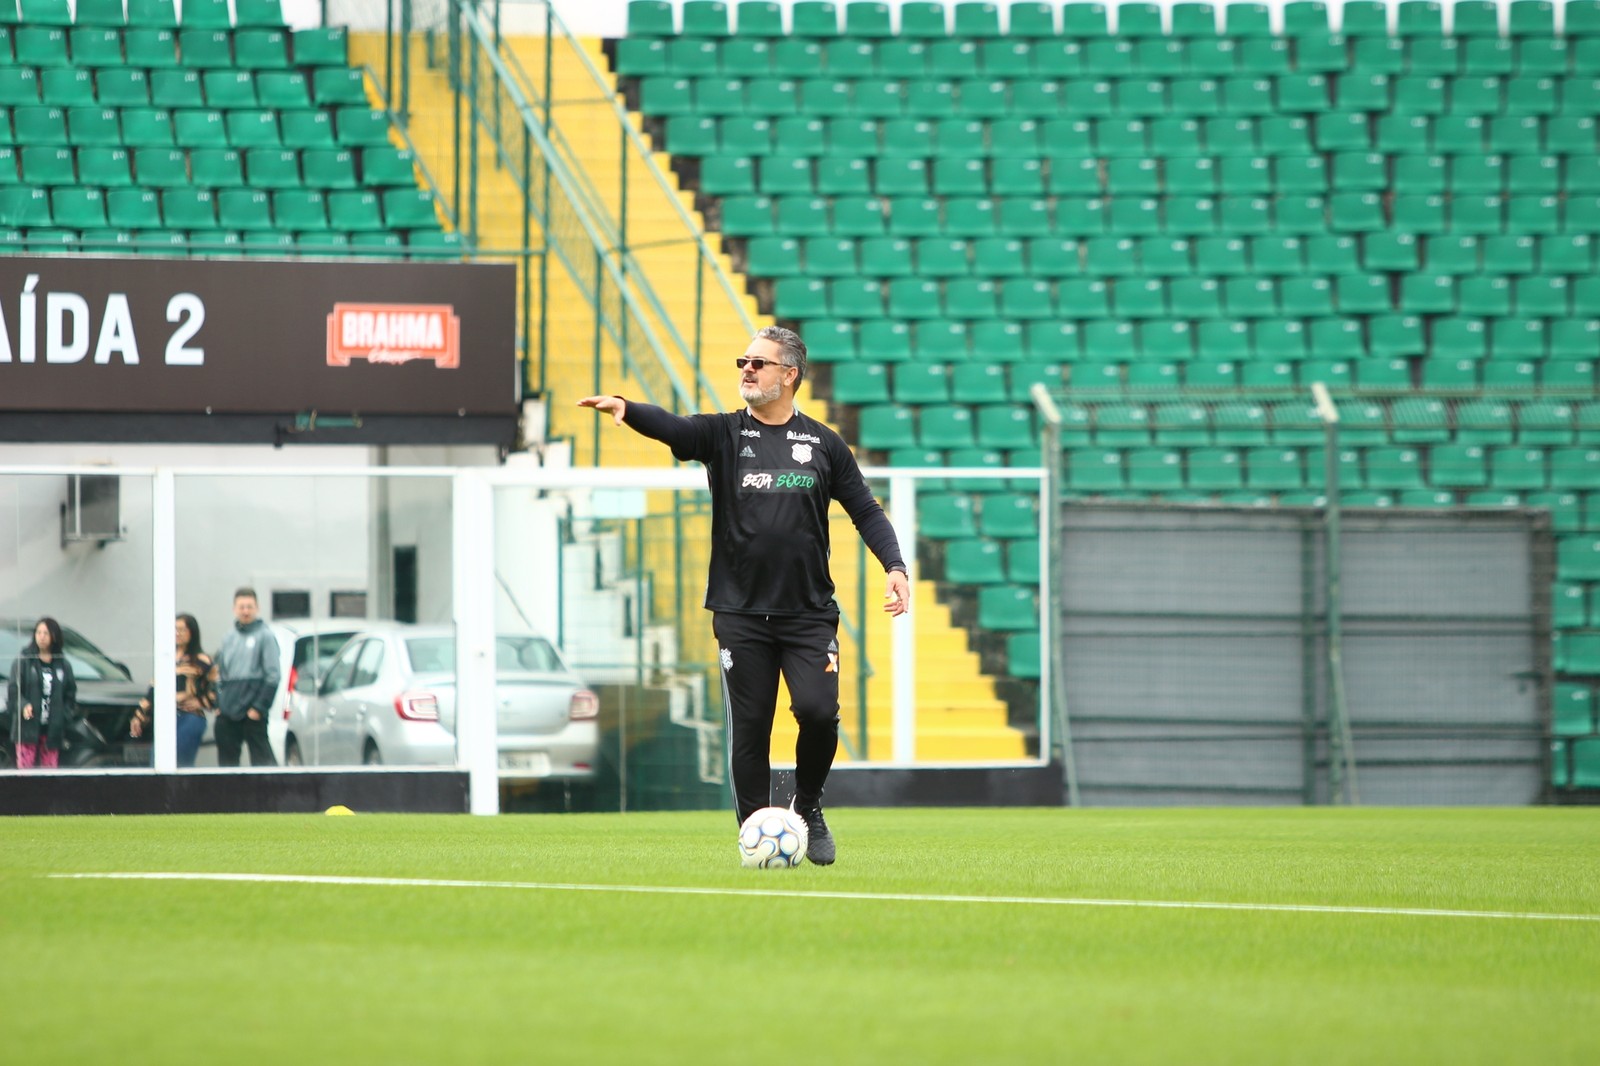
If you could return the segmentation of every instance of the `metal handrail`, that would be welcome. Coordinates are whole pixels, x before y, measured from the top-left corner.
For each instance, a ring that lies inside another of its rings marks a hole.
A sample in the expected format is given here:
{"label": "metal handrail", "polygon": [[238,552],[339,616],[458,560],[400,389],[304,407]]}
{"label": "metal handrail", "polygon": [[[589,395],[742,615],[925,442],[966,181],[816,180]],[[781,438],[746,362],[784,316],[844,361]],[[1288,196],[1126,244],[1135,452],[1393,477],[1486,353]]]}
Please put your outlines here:
{"label": "metal handrail", "polygon": [[733,281],[712,252],[703,235],[655,161],[652,149],[629,119],[628,113],[601,73],[584,50],[577,47],[574,39],[550,0],[529,0],[549,8],[551,25],[560,29],[562,37],[573,44],[574,50],[587,74],[598,88],[603,90],[631,144],[638,152],[649,173],[667,195],[675,213],[687,232],[682,243],[695,243],[702,259],[712,267],[719,286],[740,316],[742,325],[752,333],[756,325],[746,312]]}
{"label": "metal handrail", "polygon": [[[541,153],[550,177],[576,209],[582,202],[577,180],[547,138],[533,106],[509,72],[492,40],[492,31],[482,24],[481,13],[467,0],[454,0],[453,7],[460,17],[461,24],[493,70],[499,87],[507,93],[526,134]],[[686,409],[693,406],[693,399],[670,361],[660,340],[625,279],[616,258],[601,254],[596,257],[597,265],[615,287],[631,323],[644,336],[671,388],[677,405]],[[625,367],[634,371],[650,400],[648,386],[622,337],[623,330],[605,314],[604,302],[598,291],[584,293],[595,310],[597,319],[617,346]],[[476,99],[471,99],[471,112],[475,120],[493,137],[496,150],[508,165],[513,163],[499,133]],[[608,246],[589,214],[581,210],[573,212],[596,251],[602,251]],[[559,242],[551,242],[557,257],[583,292],[582,274]],[[525,174],[519,182],[531,205],[534,200]],[[539,221],[548,231],[548,216]]]}
{"label": "metal handrail", "polygon": [[[683,205],[675,189],[655,161],[652,149],[636,128],[617,94],[565,25],[550,0],[527,0],[528,4],[545,9],[547,43],[559,37],[577,58],[598,95],[583,98],[583,102],[604,103],[610,108],[627,143],[624,152],[630,146],[683,227],[683,236],[672,240],[651,242],[650,247],[674,244],[695,245],[702,270],[707,268],[748,334],[757,328],[748,314],[734,284],[705,240],[702,232]],[[593,187],[560,127],[551,121],[546,131],[576,180],[598,229],[605,235],[608,249],[622,260],[627,277],[633,279],[646,303],[659,317],[678,351],[683,352],[702,392],[714,409],[721,410],[715,391],[702,366],[702,352],[684,338],[673,315],[669,315],[634,252],[645,245],[629,245],[608,204]],[[549,114],[554,100],[547,100],[515,55],[506,50],[500,53],[507,68],[515,75],[524,94]],[[499,13],[506,0],[494,0],[494,24],[498,33]]]}

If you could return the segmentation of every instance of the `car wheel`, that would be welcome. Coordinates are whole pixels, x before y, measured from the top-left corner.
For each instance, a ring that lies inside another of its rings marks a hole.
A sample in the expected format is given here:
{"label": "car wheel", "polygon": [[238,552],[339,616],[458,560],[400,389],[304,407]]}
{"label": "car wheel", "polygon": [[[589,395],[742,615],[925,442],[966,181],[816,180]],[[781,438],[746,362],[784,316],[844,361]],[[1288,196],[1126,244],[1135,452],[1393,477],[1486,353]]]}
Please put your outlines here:
{"label": "car wheel", "polygon": [[285,741],[284,766],[304,766],[303,760],[297,740],[292,736],[288,736]]}
{"label": "car wheel", "polygon": [[381,754],[375,742],[369,740],[366,744],[363,753],[363,765],[383,765],[383,760]]}

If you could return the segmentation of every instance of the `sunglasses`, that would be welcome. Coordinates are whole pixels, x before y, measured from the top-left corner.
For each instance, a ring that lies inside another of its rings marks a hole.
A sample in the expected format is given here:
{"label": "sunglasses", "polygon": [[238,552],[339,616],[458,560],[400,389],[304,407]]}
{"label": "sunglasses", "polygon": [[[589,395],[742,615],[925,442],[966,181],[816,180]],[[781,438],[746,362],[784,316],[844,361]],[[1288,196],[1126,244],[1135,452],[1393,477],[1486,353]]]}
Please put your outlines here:
{"label": "sunglasses", "polygon": [[738,357],[735,361],[736,367],[742,370],[748,367],[759,372],[769,365],[780,367],[786,367],[790,365],[779,361],[766,359],[762,357]]}

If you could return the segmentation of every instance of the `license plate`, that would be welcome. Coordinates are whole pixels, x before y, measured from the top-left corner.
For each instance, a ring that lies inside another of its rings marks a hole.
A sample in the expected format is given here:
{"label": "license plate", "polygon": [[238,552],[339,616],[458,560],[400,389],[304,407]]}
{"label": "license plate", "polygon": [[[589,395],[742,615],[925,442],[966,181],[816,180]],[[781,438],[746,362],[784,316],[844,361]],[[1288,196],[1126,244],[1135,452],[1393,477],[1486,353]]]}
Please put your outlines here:
{"label": "license plate", "polygon": [[533,776],[548,776],[551,771],[550,756],[543,752],[502,752],[499,757],[499,766],[502,771],[512,771]]}

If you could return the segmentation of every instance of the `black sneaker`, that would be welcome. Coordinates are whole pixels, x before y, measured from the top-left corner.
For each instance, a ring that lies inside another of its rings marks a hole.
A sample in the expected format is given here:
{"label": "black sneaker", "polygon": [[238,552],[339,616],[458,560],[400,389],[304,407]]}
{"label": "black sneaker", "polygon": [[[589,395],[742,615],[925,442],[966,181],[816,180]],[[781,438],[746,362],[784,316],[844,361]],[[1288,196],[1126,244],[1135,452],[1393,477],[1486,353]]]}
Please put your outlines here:
{"label": "black sneaker", "polygon": [[833,837],[824,818],[820,804],[806,808],[799,807],[796,801],[792,801],[791,808],[802,818],[808,829],[807,859],[815,865],[829,865],[835,861],[835,845]]}

